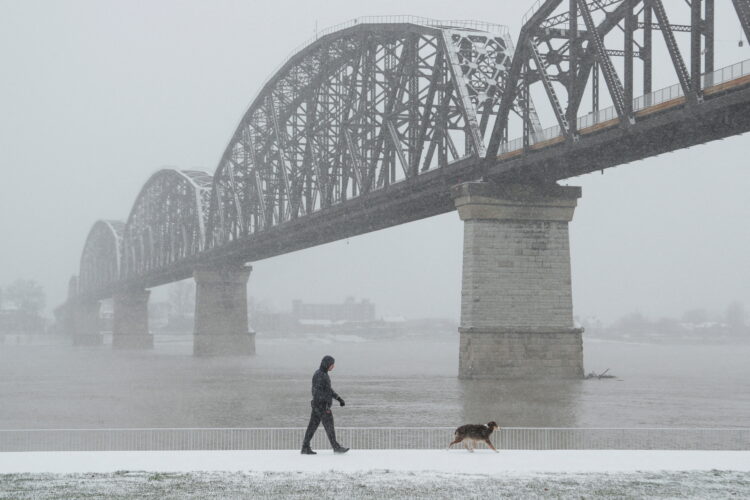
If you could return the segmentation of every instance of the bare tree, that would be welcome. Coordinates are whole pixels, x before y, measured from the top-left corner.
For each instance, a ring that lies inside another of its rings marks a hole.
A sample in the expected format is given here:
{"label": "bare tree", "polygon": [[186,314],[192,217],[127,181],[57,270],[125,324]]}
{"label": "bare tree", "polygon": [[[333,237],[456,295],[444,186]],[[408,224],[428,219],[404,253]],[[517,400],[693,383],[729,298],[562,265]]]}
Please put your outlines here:
{"label": "bare tree", "polygon": [[734,332],[739,332],[743,330],[745,326],[745,313],[743,305],[737,301],[733,301],[728,307],[726,311],[725,321],[728,327]]}
{"label": "bare tree", "polygon": [[40,284],[33,280],[18,279],[7,287],[5,295],[8,300],[14,303],[19,310],[30,315],[39,315],[45,305],[46,299],[44,291]]}
{"label": "bare tree", "polygon": [[169,299],[172,306],[172,310],[175,316],[183,317],[188,315],[194,311],[195,303],[195,283],[192,281],[184,280],[179,282],[171,283],[169,291]]}

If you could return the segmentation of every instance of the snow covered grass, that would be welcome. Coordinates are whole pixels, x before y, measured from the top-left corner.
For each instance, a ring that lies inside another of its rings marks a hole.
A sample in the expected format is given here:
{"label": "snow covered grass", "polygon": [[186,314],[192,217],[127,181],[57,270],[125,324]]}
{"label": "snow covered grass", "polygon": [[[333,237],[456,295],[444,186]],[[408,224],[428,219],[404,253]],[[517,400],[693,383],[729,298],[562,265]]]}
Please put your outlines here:
{"label": "snow covered grass", "polygon": [[160,499],[293,498],[389,499],[408,498],[441,499],[466,498],[695,498],[747,498],[750,494],[750,478],[747,473],[732,471],[607,473],[554,473],[495,475],[424,472],[392,472],[379,470],[355,473],[333,472],[199,472],[185,473],[121,472],[102,474],[22,474],[0,475],[0,500],[77,498],[138,499]]}
{"label": "snow covered grass", "polygon": [[616,450],[534,451],[503,450],[497,454],[483,448],[473,453],[457,450],[353,450],[345,455],[333,455],[330,450],[321,450],[316,457],[304,456],[294,451],[38,452],[0,453],[0,499],[105,498],[203,499],[234,498],[498,498],[607,498],[707,498],[750,498],[750,451],[621,451]]}

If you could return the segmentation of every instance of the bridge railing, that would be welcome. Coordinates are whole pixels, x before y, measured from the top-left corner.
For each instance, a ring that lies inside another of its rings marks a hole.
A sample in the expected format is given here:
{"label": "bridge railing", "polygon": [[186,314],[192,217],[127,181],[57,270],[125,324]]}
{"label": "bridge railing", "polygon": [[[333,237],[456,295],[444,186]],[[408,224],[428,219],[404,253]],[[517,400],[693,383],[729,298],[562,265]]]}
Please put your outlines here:
{"label": "bridge railing", "polygon": [[[722,68],[710,73],[703,74],[701,78],[703,90],[707,91],[718,86],[741,78],[750,75],[750,60],[745,60]],[[684,93],[680,84],[674,84],[633,99],[633,112],[639,112],[684,97]],[[600,110],[596,113],[590,113],[577,118],[578,131],[617,119],[617,114],[614,105]],[[544,129],[530,138],[530,145],[537,144],[555,139],[562,136],[560,127],[556,125]],[[501,145],[501,153],[520,151],[523,147],[523,138],[516,138]]]}
{"label": "bridge railing", "polygon": [[[301,428],[153,428],[149,429],[106,429],[0,430],[0,452],[45,451],[209,450],[292,450],[300,448],[305,429]],[[543,428],[518,427],[500,429],[493,434],[492,441],[498,449],[552,450],[557,449],[726,450],[750,450],[750,428]],[[383,427],[350,427],[336,429],[339,442],[356,449],[443,449],[452,441],[454,428],[444,427],[425,428]],[[329,447],[322,428],[313,439],[312,447],[322,449]]]}
{"label": "bridge railing", "polygon": [[703,77],[702,84],[704,88],[716,86],[730,81],[738,79],[744,76],[750,75],[750,60],[745,60],[726,67],[724,67],[709,74],[704,74]]}

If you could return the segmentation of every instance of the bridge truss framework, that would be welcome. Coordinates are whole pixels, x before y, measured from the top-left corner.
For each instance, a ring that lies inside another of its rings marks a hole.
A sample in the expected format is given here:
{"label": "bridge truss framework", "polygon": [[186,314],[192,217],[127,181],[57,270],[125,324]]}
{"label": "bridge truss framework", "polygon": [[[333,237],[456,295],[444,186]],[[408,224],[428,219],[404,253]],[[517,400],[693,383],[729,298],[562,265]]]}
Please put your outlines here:
{"label": "bridge truss framework", "polygon": [[[714,1],[666,2],[659,0],[547,0],[528,13],[515,48],[505,28],[481,23],[397,19],[387,22],[366,19],[322,36],[288,59],[264,86],[239,123],[212,176],[203,172],[168,170],[157,173],[146,183],[126,222],[97,221],[83,249],[79,282],[72,293],[103,299],[124,288],[144,288],[190,277],[197,266],[252,261],[453,210],[449,187],[467,181],[524,182],[542,184],[745,131],[750,129],[749,64],[741,63],[738,72],[714,71]],[[658,38],[665,46],[678,83],[674,88],[652,91],[653,53]],[[746,35],[750,34],[750,0],[732,0],[733,11]],[[551,109],[556,125],[543,129],[539,108]],[[591,112],[580,117],[585,94],[591,96]],[[634,98],[639,61],[642,96]],[[688,53],[676,37],[680,32],[689,37]],[[688,24],[673,24],[675,19],[687,16]]]}

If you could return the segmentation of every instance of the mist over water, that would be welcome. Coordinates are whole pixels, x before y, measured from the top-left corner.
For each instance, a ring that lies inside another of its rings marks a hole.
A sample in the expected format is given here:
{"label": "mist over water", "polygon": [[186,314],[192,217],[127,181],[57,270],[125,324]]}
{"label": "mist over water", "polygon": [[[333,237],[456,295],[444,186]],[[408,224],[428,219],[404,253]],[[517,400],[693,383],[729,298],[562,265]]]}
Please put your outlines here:
{"label": "mist over water", "polygon": [[277,427],[304,427],[309,416],[310,380],[323,354],[336,356],[336,368],[331,374],[334,389],[346,400],[346,408],[333,408],[337,426],[453,426],[468,422],[498,421],[501,426],[598,427],[744,427],[750,420],[750,379],[746,376],[750,345],[655,345],[584,339],[585,371],[601,372],[609,368],[615,379],[538,382],[526,381],[464,381],[458,379],[458,336],[379,341],[366,341],[358,337],[288,338],[257,338],[257,356],[246,358],[193,358],[191,336],[156,336],[154,351],[114,351],[109,347],[38,346],[5,344],[0,351],[0,428]]}

